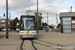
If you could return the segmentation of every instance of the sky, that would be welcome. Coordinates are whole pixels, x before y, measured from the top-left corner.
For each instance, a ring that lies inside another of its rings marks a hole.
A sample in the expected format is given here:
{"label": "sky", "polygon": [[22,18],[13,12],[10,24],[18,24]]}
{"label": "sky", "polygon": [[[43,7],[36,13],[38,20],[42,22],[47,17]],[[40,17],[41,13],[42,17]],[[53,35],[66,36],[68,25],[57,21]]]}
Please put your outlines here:
{"label": "sky", "polygon": [[[72,11],[75,12],[75,0],[38,0],[38,11],[39,11],[39,13],[42,13],[42,16],[43,18],[42,18],[42,22],[46,22],[47,23],[47,12],[48,12],[48,24],[50,25],[50,24],[55,24],[55,25],[58,25],[56,24],[56,14],[57,14],[58,20],[59,22],[58,23],[60,23],[60,19],[59,18],[60,18],[60,14],[61,12],[70,12],[70,8],[72,6]],[[9,10],[8,14],[10,18],[13,19],[17,17],[20,19],[20,16],[25,14],[26,16],[27,12],[26,12],[27,10],[31,10],[32,12],[29,13],[31,15],[34,15],[35,12],[37,12],[37,0],[8,0],[8,10]],[[6,13],[6,0],[0,0],[0,18],[5,18],[5,17],[3,17],[3,14]],[[10,15],[10,14],[12,14]],[[10,16],[11,16],[11,17]]]}

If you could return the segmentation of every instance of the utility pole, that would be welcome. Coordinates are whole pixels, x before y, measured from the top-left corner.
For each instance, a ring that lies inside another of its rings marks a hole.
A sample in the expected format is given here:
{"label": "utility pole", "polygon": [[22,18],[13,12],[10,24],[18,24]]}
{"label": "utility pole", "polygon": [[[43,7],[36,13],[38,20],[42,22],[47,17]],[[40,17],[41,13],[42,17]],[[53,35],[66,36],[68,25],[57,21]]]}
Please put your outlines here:
{"label": "utility pole", "polygon": [[11,13],[9,13],[9,18],[11,21]]}
{"label": "utility pole", "polygon": [[70,7],[71,9],[71,13],[72,11],[72,6]]}
{"label": "utility pole", "polygon": [[6,39],[8,39],[8,0],[6,0]]}
{"label": "utility pole", "polygon": [[47,25],[48,23],[48,11],[47,13]]}
{"label": "utility pole", "polygon": [[58,18],[56,13],[56,23],[58,26]]}
{"label": "utility pole", "polygon": [[38,32],[38,0],[37,1],[37,34]]}

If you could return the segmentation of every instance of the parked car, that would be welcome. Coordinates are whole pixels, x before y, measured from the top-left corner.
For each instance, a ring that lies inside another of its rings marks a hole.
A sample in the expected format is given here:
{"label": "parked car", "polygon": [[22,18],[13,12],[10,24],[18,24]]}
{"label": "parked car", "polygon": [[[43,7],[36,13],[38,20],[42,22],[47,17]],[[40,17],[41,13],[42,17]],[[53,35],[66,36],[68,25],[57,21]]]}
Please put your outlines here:
{"label": "parked car", "polygon": [[[1,31],[6,31],[6,28],[2,28],[4,29],[1,29]],[[9,27],[8,30],[9,31],[10,31]]]}

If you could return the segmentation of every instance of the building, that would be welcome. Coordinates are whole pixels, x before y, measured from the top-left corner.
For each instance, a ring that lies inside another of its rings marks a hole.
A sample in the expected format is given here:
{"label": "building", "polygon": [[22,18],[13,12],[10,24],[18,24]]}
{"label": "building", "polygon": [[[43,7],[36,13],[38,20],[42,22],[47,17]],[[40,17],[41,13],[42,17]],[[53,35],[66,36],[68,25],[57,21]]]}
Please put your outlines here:
{"label": "building", "polygon": [[[6,19],[0,19],[0,28],[6,28]],[[11,27],[10,22],[12,21],[8,20],[8,27],[10,28]]]}
{"label": "building", "polygon": [[75,12],[67,12],[63,13],[60,13],[60,17],[61,25],[61,33],[74,33],[75,31]]}
{"label": "building", "polygon": [[6,28],[6,19],[0,19],[0,28]]}
{"label": "building", "polygon": [[75,32],[75,18],[73,16],[72,19],[72,31]]}

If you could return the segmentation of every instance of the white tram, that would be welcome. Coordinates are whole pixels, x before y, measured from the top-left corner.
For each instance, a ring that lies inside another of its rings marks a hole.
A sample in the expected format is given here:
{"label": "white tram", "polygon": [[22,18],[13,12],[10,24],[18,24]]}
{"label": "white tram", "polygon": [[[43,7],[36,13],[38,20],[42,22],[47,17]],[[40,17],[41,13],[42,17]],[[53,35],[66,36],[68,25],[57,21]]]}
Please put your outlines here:
{"label": "white tram", "polygon": [[36,32],[37,34],[35,21],[35,16],[27,15],[21,15],[20,22],[20,38],[36,38]]}

